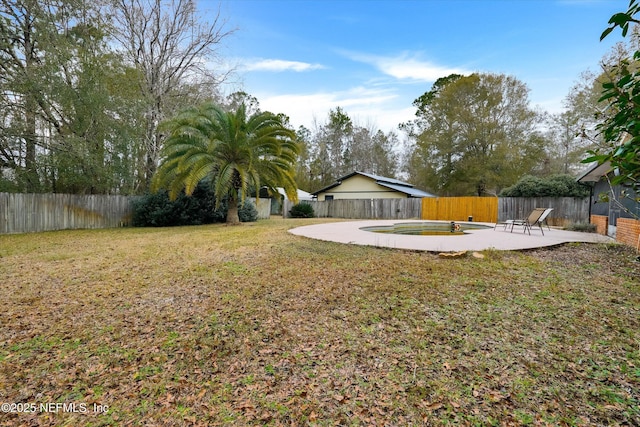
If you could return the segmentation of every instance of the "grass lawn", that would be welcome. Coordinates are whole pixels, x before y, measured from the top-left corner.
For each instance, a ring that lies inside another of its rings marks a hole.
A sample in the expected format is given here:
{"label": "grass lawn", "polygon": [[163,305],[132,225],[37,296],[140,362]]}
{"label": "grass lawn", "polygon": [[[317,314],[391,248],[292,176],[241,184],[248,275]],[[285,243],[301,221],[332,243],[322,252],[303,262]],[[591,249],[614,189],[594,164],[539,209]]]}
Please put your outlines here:
{"label": "grass lawn", "polygon": [[386,426],[417,425],[640,425],[640,264],[631,248],[614,245],[573,244],[525,252],[485,252],[486,258],[441,259],[433,254],[337,244],[292,236],[285,230],[315,221],[278,219],[234,227],[219,225],[161,229],[86,230],[0,236],[0,400],[21,413],[0,412],[0,425],[364,425]]}

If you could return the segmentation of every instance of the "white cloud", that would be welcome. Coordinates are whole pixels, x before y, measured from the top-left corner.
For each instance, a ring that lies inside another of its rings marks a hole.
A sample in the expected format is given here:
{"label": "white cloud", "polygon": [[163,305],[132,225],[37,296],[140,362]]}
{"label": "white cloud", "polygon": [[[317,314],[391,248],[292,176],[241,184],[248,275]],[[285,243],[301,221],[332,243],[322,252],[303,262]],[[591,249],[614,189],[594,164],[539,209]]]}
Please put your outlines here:
{"label": "white cloud", "polygon": [[460,74],[470,74],[471,72],[462,68],[450,67],[441,66],[421,59],[416,55],[412,55],[405,53],[395,56],[380,56],[345,52],[344,54],[352,60],[369,64],[375,67],[384,74],[388,75],[400,80],[408,80],[429,82],[433,82],[439,78],[455,73]]}
{"label": "white cloud", "polygon": [[304,62],[275,59],[246,59],[241,61],[241,65],[240,68],[246,71],[260,71],[279,72],[288,71],[301,72],[326,68],[320,64],[313,64]]}
{"label": "white cloud", "polygon": [[412,119],[415,108],[396,108],[397,95],[389,91],[357,87],[344,91],[277,95],[261,93],[255,95],[260,101],[261,109],[278,113],[283,113],[289,116],[293,126],[297,127],[302,125],[310,129],[314,128],[314,122],[321,124],[325,122],[330,110],[340,106],[356,123],[362,126],[372,124],[385,132],[395,130],[398,124]]}

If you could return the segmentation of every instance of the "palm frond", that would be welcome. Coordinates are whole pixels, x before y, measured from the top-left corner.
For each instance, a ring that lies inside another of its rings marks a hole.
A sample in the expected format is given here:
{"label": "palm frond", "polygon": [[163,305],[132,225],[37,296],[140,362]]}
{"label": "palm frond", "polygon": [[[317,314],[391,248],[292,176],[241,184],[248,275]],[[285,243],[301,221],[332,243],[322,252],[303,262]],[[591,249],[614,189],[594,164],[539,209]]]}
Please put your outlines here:
{"label": "palm frond", "polygon": [[239,196],[244,200],[251,187],[258,189],[263,185],[275,192],[278,186],[284,187],[289,198],[296,200],[295,165],[301,149],[294,131],[285,127],[278,116],[268,112],[257,112],[248,117],[246,106],[242,103],[235,112],[227,112],[217,105],[210,103],[185,110],[172,119],[162,123],[161,128],[168,135],[161,153],[161,162],[153,181],[154,189],[167,188],[173,197],[183,190],[190,195],[200,181],[210,178],[216,197],[216,206],[229,195],[233,201]]}

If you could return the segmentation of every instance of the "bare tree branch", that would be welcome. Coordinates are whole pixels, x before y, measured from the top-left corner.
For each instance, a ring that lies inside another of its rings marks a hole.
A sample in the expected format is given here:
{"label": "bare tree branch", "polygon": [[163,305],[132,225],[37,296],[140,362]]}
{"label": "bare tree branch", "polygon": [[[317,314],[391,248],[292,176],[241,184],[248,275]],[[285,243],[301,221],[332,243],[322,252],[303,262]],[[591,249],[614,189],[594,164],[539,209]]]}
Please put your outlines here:
{"label": "bare tree branch", "polygon": [[220,75],[219,83],[227,76],[226,72],[213,73],[204,66],[207,60],[215,58],[220,44],[235,31],[226,28],[227,24],[221,17],[219,8],[212,22],[202,22],[198,20],[194,0],[171,0],[163,3],[159,0],[113,0],[113,11],[115,23],[114,39],[119,43],[123,52],[130,62],[141,71],[144,80],[140,82],[140,89],[148,104],[145,145],[147,149],[145,175],[147,185],[150,181],[158,162],[158,155],[161,143],[161,136],[157,130],[157,124],[166,117],[170,95],[183,85],[195,83],[198,76]]}

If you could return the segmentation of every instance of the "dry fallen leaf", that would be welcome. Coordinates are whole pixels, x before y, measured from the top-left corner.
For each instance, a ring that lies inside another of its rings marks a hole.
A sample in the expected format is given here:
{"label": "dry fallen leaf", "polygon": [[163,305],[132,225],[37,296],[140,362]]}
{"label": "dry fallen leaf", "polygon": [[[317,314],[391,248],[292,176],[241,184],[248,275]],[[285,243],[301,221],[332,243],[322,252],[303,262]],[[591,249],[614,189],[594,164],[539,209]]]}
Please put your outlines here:
{"label": "dry fallen leaf", "polygon": [[[192,228],[93,230],[0,237],[3,314],[0,318],[0,380],[4,401],[54,402],[69,399],[109,406],[109,418],[78,418],[78,414],[60,413],[39,417],[19,417],[23,424],[65,425],[119,423],[154,425],[176,424],[203,425],[301,425],[321,423],[329,425],[437,425],[441,411],[463,412],[470,424],[490,420],[509,426],[516,409],[524,415],[544,412],[551,419],[572,419],[584,425],[634,425],[630,373],[640,364],[633,339],[640,295],[640,264],[620,245],[568,245],[519,253],[494,252],[482,261],[440,259],[436,254],[376,249],[305,240],[286,233],[292,222],[260,222],[247,233],[246,229],[209,226]],[[0,425],[14,420],[0,414]]]}
{"label": "dry fallen leaf", "polygon": [[430,411],[435,411],[443,407],[444,405],[440,402],[434,402],[426,405],[426,409]]}

